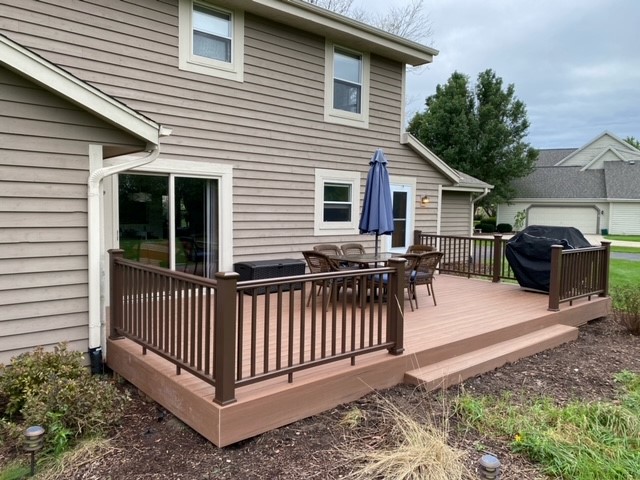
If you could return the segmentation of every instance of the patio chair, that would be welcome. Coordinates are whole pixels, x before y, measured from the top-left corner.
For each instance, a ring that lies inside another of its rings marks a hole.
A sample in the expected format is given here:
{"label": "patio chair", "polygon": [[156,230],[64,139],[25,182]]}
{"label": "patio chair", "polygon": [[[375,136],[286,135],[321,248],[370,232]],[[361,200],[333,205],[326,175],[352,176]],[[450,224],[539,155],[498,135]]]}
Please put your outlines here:
{"label": "patio chair", "polygon": [[[319,251],[304,251],[302,252],[311,273],[321,273],[342,271],[337,260]],[[323,282],[314,282],[314,288],[310,293],[306,303],[307,307],[310,304],[312,295],[320,293],[324,287],[328,287],[330,292],[327,298],[327,304],[330,299],[335,284],[337,294],[342,287],[355,289],[356,283],[356,279],[350,279],[345,282],[344,279],[331,279],[326,286]],[[318,288],[316,291],[316,285]]]}
{"label": "patio chair", "polygon": [[[414,296],[416,287],[423,284],[427,285],[427,292],[433,298],[434,306],[437,306],[433,285],[434,275],[438,265],[443,256],[443,252],[435,251],[427,252],[421,255],[420,259],[415,268],[415,272],[411,280],[413,286]],[[418,304],[418,299],[415,295],[416,305]]]}
{"label": "patio chair", "polygon": [[356,243],[349,243],[341,245],[341,250],[343,255],[354,255],[365,254],[366,252],[362,244]]}
{"label": "patio chair", "polygon": [[313,246],[314,251],[323,253],[327,255],[338,257],[342,255],[341,249],[337,245],[331,244],[321,244]]}
{"label": "patio chair", "polygon": [[407,250],[407,253],[421,253],[430,252],[435,250],[435,247],[429,245],[413,244],[415,245],[410,245]]}
{"label": "patio chair", "polygon": [[[406,259],[404,274],[404,278],[405,286],[410,303],[411,311],[414,311],[413,300],[416,299],[414,287],[415,285],[412,279],[415,275],[415,269],[420,259],[423,254],[413,253],[403,254],[402,258]],[[372,280],[374,285],[381,284],[384,291],[387,291],[388,278],[388,274],[383,274],[381,277],[377,275],[373,276]],[[416,301],[416,308],[418,308],[417,301]]]}

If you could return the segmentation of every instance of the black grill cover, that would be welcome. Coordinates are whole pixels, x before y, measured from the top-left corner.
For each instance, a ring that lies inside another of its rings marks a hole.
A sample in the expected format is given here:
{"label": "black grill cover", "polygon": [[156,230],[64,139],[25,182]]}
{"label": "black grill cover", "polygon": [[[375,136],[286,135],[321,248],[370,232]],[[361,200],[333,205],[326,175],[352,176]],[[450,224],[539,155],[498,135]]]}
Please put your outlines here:
{"label": "black grill cover", "polygon": [[521,287],[547,292],[549,291],[551,260],[551,245],[561,245],[566,249],[591,247],[588,241],[578,229],[570,227],[532,225],[512,237],[506,244],[505,255],[517,280]]}

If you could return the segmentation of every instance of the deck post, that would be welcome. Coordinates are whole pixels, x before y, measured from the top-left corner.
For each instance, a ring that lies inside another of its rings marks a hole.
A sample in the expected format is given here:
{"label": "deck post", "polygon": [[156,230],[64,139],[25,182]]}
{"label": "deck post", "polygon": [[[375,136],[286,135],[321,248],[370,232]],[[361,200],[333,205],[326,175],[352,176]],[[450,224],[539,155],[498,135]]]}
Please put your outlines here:
{"label": "deck post", "polygon": [[603,297],[607,297],[609,294],[609,276],[610,264],[611,242],[609,241],[601,241],[601,246],[605,248],[605,260],[601,270],[602,273],[601,284],[603,288],[603,292],[599,296]]}
{"label": "deck post", "polygon": [[217,404],[224,405],[236,402],[235,395],[235,370],[236,348],[237,288],[237,283],[240,276],[237,272],[217,272],[215,277],[218,284],[214,323],[214,365],[215,395],[214,400]]}
{"label": "deck post", "polygon": [[391,258],[388,262],[388,266],[396,270],[391,276],[389,286],[388,299],[387,303],[389,307],[387,329],[387,340],[393,342],[393,345],[388,348],[389,353],[393,355],[399,355],[403,353],[404,349],[403,343],[404,327],[404,292],[405,264],[406,260],[400,257],[398,258]]}
{"label": "deck post", "polygon": [[109,260],[110,294],[110,304],[109,337],[111,340],[124,338],[118,332],[118,328],[122,327],[123,313],[123,295],[122,290],[123,286],[122,269],[116,265],[116,259],[123,259],[124,250],[120,249],[108,249]]}
{"label": "deck post", "polygon": [[501,278],[502,264],[502,233],[494,233],[493,246],[493,266],[492,279],[493,283],[499,283]]}
{"label": "deck post", "polygon": [[413,244],[415,245],[419,245],[421,241],[421,237],[422,231],[420,230],[414,230],[414,237]]}
{"label": "deck post", "polygon": [[559,311],[560,296],[561,272],[563,245],[552,245],[551,248],[550,282],[549,291],[549,303],[548,310],[553,311]]}

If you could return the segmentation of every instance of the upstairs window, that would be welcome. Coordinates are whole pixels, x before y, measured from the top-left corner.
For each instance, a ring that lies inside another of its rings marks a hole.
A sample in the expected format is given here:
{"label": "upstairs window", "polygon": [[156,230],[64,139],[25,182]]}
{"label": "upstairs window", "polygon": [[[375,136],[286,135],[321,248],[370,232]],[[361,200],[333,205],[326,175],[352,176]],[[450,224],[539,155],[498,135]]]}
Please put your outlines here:
{"label": "upstairs window", "polygon": [[346,49],[327,42],[325,68],[325,121],[335,123],[363,128],[368,128],[369,86],[370,70],[368,54]]}
{"label": "upstairs window", "polygon": [[334,81],[333,108],[339,110],[359,114],[361,113],[362,81],[362,56],[337,49],[334,52]]}
{"label": "upstairs window", "polygon": [[232,14],[206,8],[196,4],[193,8],[193,54],[199,56],[228,63],[232,63]]}
{"label": "upstairs window", "polygon": [[183,70],[225,78],[243,82],[244,26],[243,11],[230,10],[219,8],[212,4],[191,0],[180,0],[179,9],[179,67]]}

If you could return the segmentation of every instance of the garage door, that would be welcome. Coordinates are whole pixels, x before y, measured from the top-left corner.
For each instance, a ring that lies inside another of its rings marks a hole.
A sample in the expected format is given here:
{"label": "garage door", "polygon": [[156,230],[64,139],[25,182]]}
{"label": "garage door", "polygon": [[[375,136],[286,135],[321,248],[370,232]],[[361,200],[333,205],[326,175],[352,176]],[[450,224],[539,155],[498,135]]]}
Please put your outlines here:
{"label": "garage door", "polygon": [[598,234],[598,213],[596,209],[592,207],[531,207],[528,212],[528,225],[546,225],[575,227],[584,234]]}

